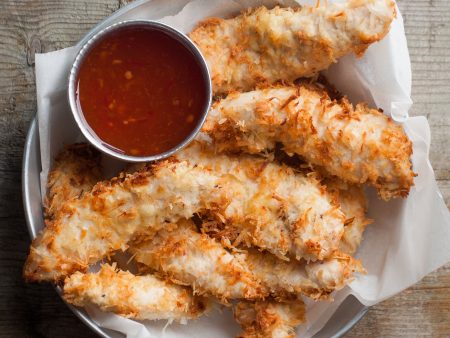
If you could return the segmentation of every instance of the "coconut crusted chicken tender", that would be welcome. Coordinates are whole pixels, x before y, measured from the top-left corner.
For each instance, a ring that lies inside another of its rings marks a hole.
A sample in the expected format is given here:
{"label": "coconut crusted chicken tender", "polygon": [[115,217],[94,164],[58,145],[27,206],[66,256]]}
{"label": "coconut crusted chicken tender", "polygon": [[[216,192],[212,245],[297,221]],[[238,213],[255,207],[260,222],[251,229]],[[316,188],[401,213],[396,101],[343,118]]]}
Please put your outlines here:
{"label": "coconut crusted chicken tender", "polygon": [[[207,308],[208,302],[201,297],[192,296],[192,290],[166,282],[152,276],[135,276],[129,272],[121,271],[110,265],[103,265],[99,272],[83,274],[78,272],[65,280],[64,297],[68,302],[78,306],[85,306],[89,304],[95,304],[105,311],[111,311],[134,319],[163,319],[183,321],[189,318],[196,318],[203,314]],[[54,166],[49,174],[48,195],[49,211],[52,215],[58,212],[66,201],[78,197],[85,191],[90,191],[97,181],[101,178],[99,153],[92,147],[86,144],[77,144],[67,147],[57,158]]]}
{"label": "coconut crusted chicken tender", "polygon": [[155,231],[164,226],[166,221],[176,221],[182,218],[189,218],[202,207],[201,198],[204,192],[212,190],[218,178],[187,162],[178,162],[173,159],[154,164],[137,173],[117,177],[111,180],[98,183],[91,192],[84,194],[79,199],[68,201],[57,214],[53,222],[33,241],[24,270],[25,278],[32,281],[45,280],[59,280],[76,271],[86,271],[87,267],[117,250],[126,250],[128,242],[139,232],[151,228]]}
{"label": "coconut crusted chicken tender", "polygon": [[178,284],[185,285],[191,285],[196,293],[212,295],[225,302],[231,299],[264,299],[270,295],[277,298],[291,298],[303,295],[316,299],[329,299],[330,293],[341,288],[353,279],[354,273],[363,271],[359,262],[344,254],[334,253],[332,258],[308,264],[294,260],[288,261],[280,260],[271,254],[252,249],[244,251],[228,251],[211,237],[198,233],[191,221],[179,221],[178,224],[167,225],[166,229],[159,231],[156,235],[144,240],[139,240],[130,244],[130,251],[137,262]]}
{"label": "coconut crusted chicken tender", "polygon": [[233,309],[235,319],[241,326],[244,331],[236,337],[241,338],[295,338],[295,327],[305,322],[305,312],[304,303],[300,300],[295,300],[284,302],[266,301],[251,303],[253,302],[240,302],[236,304]]}
{"label": "coconut crusted chicken tender", "polygon": [[287,154],[297,154],[312,164],[322,167],[325,171],[346,181],[357,184],[368,183],[377,188],[380,196],[386,200],[395,197],[406,197],[413,183],[414,175],[410,158],[412,154],[412,145],[401,126],[378,110],[370,109],[364,104],[352,105],[345,98],[339,101],[332,100],[325,91],[316,86],[308,85],[283,86],[244,93],[235,93],[215,103],[202,130],[213,139],[219,150],[232,152],[242,150],[251,153],[258,153],[274,149],[276,144],[280,142]]}
{"label": "coconut crusted chicken tender", "polygon": [[388,33],[390,25],[396,14],[394,0],[350,0],[340,4],[332,4],[320,7],[304,6],[300,9],[280,8],[269,9],[262,7],[244,13],[232,19],[209,18],[202,22],[189,35],[201,50],[210,68],[214,92],[220,94],[232,91],[248,91],[262,84],[272,84],[278,81],[291,82],[300,77],[309,77],[327,68],[339,58],[352,52],[361,56],[369,45],[382,39]]}
{"label": "coconut crusted chicken tender", "polygon": [[335,291],[341,289],[353,280],[355,272],[365,273],[359,261],[346,254],[338,252],[334,253],[331,257],[324,260],[308,264],[303,261],[281,261],[273,255],[269,253],[263,253],[256,250],[249,250],[245,257],[245,261],[250,270],[269,290],[271,295],[283,298],[295,295],[304,295],[317,300],[330,300],[330,294]]}
{"label": "coconut crusted chicken tender", "polygon": [[198,233],[194,223],[190,220],[183,220],[175,224],[169,224],[153,236],[147,239],[134,241],[130,246],[130,251],[136,261],[158,272],[176,283],[193,286],[194,293],[212,295],[225,302],[230,298],[261,299],[266,295],[259,282],[253,275],[246,265],[236,256],[224,249],[222,245],[206,235]]}
{"label": "coconut crusted chicken tender", "polygon": [[101,180],[100,153],[94,148],[86,144],[75,144],[67,147],[58,155],[51,171],[49,174],[47,186],[48,190],[47,197],[44,204],[46,218],[51,219],[67,200],[79,197],[82,193],[90,191],[95,184]]}
{"label": "coconut crusted chicken tender", "polygon": [[209,305],[206,299],[192,295],[192,290],[157,278],[151,275],[137,276],[125,271],[117,271],[114,266],[104,264],[98,273],[86,273],[76,272],[64,281],[64,299],[71,304],[78,306],[97,305],[104,311],[110,311],[126,317],[141,320],[154,320],[165,319],[183,322],[189,319],[196,319],[205,312]]}
{"label": "coconut crusted chicken tender", "polygon": [[[134,254],[135,260],[165,276],[175,283],[192,286],[196,293],[213,295],[225,302],[230,298],[243,299],[263,299],[270,294],[277,297],[305,295],[315,298],[325,298],[334,288],[342,285],[342,276],[350,269],[356,270],[357,264],[353,260],[341,261],[337,264],[310,263],[307,271],[305,265],[297,262],[283,263],[283,269],[276,269],[279,262],[268,255],[252,250],[253,259],[247,258],[247,254],[239,254],[235,252],[228,252],[222,245],[206,235],[198,233],[195,226],[191,220],[181,220],[176,224],[165,224],[164,228],[155,233],[149,232],[142,234],[130,244],[130,252]],[[59,156],[59,160],[50,174],[54,176],[57,171],[61,181],[67,181],[66,176],[70,177],[73,173],[78,172],[78,181],[91,182],[91,184],[71,184],[64,191],[66,198],[80,195],[80,189],[90,190],[94,184],[98,171],[91,161],[84,161],[88,153],[78,151],[70,156]],[[281,277],[277,279],[271,278],[261,273],[255,274],[250,270],[259,256],[270,264],[267,270],[277,270]],[[327,184],[335,190],[339,188],[344,189],[346,184],[335,180],[330,183],[328,179]],[[320,277],[332,275],[337,279],[325,280]],[[49,194],[54,193],[55,184],[49,187]],[[59,210],[63,204],[55,204],[55,211]],[[317,274],[318,267],[322,267],[322,275]],[[349,274],[345,277],[348,282],[353,276]],[[121,306],[130,306],[123,302]],[[76,148],[84,148],[80,144]],[[111,307],[115,304],[111,301]],[[113,276],[111,272],[107,275]]]}
{"label": "coconut crusted chicken tender", "polygon": [[336,195],[336,197],[346,218],[344,229],[344,233],[341,240],[340,247],[341,252],[351,255],[355,253],[361,243],[362,237],[367,225],[373,222],[366,217],[367,205],[367,201],[362,187],[348,183],[336,178],[327,178],[324,182],[330,192]]}
{"label": "coconut crusted chicken tender", "polygon": [[343,232],[343,222],[345,217],[331,196],[315,177],[314,173],[307,175],[296,172],[288,166],[275,164],[263,159],[245,155],[231,156],[215,154],[210,147],[197,143],[174,156],[181,161],[191,160],[206,170],[219,176],[217,191],[212,194],[205,209],[201,210],[199,214],[205,214],[236,229],[245,242],[257,247],[267,250],[285,260],[290,256],[314,261],[328,257],[337,249]]}
{"label": "coconut crusted chicken tender", "polygon": [[247,156],[238,158],[222,155],[218,156],[195,144],[170,159],[153,164],[134,174],[124,174],[111,180],[98,183],[91,192],[84,194],[78,199],[68,201],[56,215],[53,222],[33,241],[24,271],[25,278],[29,280],[58,280],[76,271],[86,271],[87,267],[117,250],[127,250],[129,241],[139,232],[162,229],[167,222],[175,223],[181,219],[188,219],[196,213],[208,212],[229,222],[236,222],[251,236],[254,245],[271,251],[280,256],[290,255],[314,260],[326,258],[338,247],[343,231],[344,216],[325,189],[314,177],[294,173],[292,169]]}

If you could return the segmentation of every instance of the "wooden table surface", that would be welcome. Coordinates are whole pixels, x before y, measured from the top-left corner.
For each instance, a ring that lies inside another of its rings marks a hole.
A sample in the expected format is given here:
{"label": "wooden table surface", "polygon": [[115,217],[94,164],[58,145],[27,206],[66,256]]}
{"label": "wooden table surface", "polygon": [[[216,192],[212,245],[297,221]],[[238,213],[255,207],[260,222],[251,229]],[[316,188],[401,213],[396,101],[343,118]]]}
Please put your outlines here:
{"label": "wooden table surface", "polygon": [[[47,52],[73,45],[96,23],[127,3],[122,0],[0,0],[0,7],[0,333],[0,337],[94,337],[93,333],[72,314],[49,285],[25,285],[21,277],[21,270],[30,243],[24,219],[21,195],[21,167],[23,148],[28,126],[36,111],[34,52]],[[432,133],[431,159],[439,185],[448,206],[450,205],[450,0],[400,0],[398,2],[404,16],[413,68],[413,105],[412,115],[425,115],[430,122]],[[371,308],[368,313],[345,337],[450,337],[450,264],[426,277],[419,283],[396,296]]]}

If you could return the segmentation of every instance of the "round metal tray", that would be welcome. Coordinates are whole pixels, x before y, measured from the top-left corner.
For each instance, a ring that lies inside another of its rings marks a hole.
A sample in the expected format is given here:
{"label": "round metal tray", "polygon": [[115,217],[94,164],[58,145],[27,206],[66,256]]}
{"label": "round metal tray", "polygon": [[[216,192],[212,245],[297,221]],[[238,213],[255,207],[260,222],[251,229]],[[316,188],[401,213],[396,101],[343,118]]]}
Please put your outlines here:
{"label": "round metal tray", "polygon": [[[40,156],[39,135],[37,118],[34,118],[29,129],[24,149],[22,172],[22,188],[25,216],[30,236],[33,240],[44,225],[41,198],[40,182],[41,162]],[[366,313],[368,308],[363,305],[354,297],[350,295],[341,305],[322,330],[315,335],[314,338],[337,338],[342,336],[352,328]],[[131,11],[138,11],[141,6],[149,6],[152,0],[138,0],[127,5],[116,12],[93,28],[77,45],[83,44],[98,31],[111,24],[124,15]],[[110,338],[126,337],[118,332],[99,327],[87,314],[83,309],[76,308],[67,304],[74,314],[79,318],[91,329],[101,337]],[[55,287],[56,291],[61,295],[61,291],[59,287]],[[156,2],[154,6],[158,6]]]}

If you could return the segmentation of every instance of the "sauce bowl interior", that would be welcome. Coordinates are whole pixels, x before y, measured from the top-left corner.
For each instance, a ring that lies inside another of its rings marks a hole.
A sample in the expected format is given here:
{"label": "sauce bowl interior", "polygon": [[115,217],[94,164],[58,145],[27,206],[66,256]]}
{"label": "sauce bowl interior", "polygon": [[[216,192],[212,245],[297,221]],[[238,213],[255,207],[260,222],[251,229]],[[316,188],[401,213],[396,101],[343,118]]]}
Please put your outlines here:
{"label": "sauce bowl interior", "polygon": [[[186,35],[175,29],[165,24],[154,21],[146,20],[129,20],[116,23],[103,29],[91,38],[82,46],[75,59],[69,75],[68,92],[69,105],[75,120],[82,133],[91,144],[104,153],[117,159],[129,162],[147,162],[154,161],[166,158],[178,151],[190,143],[198,133],[206,119],[212,100],[212,88],[211,79],[205,59],[199,50],[195,45]],[[81,67],[89,53],[102,39],[110,34],[119,30],[134,28],[140,29],[144,28],[161,32],[173,39],[176,43],[180,43],[187,49],[198,64],[204,84],[204,102],[200,116],[196,124],[190,134],[181,142],[174,147],[168,150],[155,155],[145,156],[134,156],[127,154],[102,140],[95,132],[88,123],[83,113],[77,96],[78,90],[78,79]]]}

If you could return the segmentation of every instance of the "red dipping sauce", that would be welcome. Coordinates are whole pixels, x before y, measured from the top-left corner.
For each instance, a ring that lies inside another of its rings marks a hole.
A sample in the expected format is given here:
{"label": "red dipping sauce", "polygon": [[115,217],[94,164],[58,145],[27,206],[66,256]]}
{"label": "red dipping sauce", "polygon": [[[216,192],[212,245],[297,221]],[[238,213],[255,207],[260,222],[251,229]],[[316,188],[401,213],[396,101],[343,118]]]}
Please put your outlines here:
{"label": "red dipping sauce", "polygon": [[189,137],[202,119],[208,99],[206,85],[199,62],[188,48],[174,38],[164,32],[143,26],[125,27],[107,34],[91,48],[82,63],[76,81],[76,97],[78,108],[93,131],[102,141],[117,151],[128,155],[141,157],[160,154],[172,149]]}

